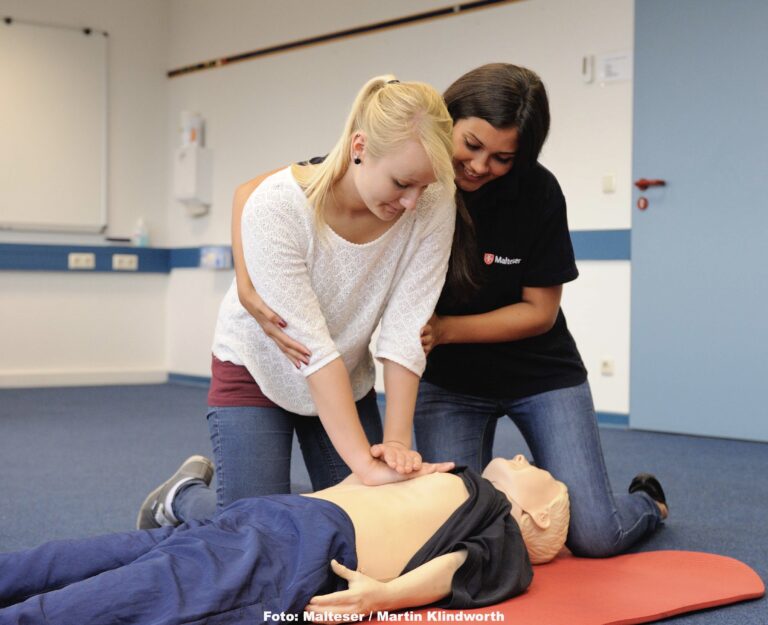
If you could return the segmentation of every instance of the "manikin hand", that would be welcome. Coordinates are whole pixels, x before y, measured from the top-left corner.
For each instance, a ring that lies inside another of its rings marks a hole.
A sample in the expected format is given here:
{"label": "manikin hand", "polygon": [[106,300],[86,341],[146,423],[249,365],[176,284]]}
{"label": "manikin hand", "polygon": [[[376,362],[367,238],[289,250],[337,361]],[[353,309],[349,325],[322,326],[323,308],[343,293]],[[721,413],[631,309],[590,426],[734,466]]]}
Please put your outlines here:
{"label": "manikin hand", "polygon": [[402,443],[398,441],[385,441],[384,443],[376,444],[371,447],[371,455],[375,458],[382,460],[391,468],[402,474],[407,474],[413,471],[419,471],[422,466],[422,459],[420,454],[414,450],[409,449]]}
{"label": "manikin hand", "polygon": [[433,348],[441,343],[441,319],[434,313],[427,324],[423,326],[420,332],[421,343],[425,354],[429,354]]}
{"label": "manikin hand", "polygon": [[298,368],[303,364],[309,364],[311,353],[305,346],[289,337],[283,330],[287,326],[286,322],[269,307],[263,301],[254,288],[238,289],[238,297],[242,305],[254,318],[259,324],[267,336],[272,339],[291,362]]}
{"label": "manikin hand", "polygon": [[422,462],[421,467],[418,471],[412,471],[406,474],[397,472],[382,461],[372,458],[370,464],[363,472],[358,472],[355,474],[361,483],[368,486],[377,486],[395,482],[404,481],[437,472],[447,472],[453,469],[455,465],[453,462],[430,463]]}
{"label": "manikin hand", "polygon": [[309,613],[313,613],[315,622],[328,623],[338,623],[339,619],[333,619],[333,615],[367,615],[371,612],[386,608],[387,585],[367,576],[360,571],[353,571],[339,563],[335,559],[331,561],[331,567],[334,573],[348,582],[348,589],[326,595],[314,596],[304,610]]}

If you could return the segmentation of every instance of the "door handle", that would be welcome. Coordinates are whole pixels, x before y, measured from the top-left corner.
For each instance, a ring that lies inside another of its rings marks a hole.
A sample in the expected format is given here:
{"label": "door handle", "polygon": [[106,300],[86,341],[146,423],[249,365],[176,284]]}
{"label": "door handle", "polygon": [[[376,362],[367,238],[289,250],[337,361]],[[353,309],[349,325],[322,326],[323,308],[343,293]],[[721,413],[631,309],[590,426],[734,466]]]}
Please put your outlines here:
{"label": "door handle", "polygon": [[666,181],[661,179],[648,179],[642,178],[635,181],[634,184],[636,187],[642,191],[644,191],[653,186],[666,186]]}

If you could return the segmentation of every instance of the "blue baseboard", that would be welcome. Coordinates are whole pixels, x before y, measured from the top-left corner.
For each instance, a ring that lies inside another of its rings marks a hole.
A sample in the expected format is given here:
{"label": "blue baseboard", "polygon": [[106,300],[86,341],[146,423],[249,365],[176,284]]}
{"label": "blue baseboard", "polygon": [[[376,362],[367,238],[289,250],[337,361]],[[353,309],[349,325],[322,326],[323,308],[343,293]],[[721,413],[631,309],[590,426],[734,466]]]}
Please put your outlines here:
{"label": "blue baseboard", "polygon": [[204,388],[208,388],[211,380],[210,376],[197,376],[175,373],[169,373],[168,378],[168,383],[172,384],[197,387]]}
{"label": "blue baseboard", "polygon": [[598,411],[596,414],[598,423],[601,426],[619,428],[623,428],[625,429],[629,427],[629,414],[620,413],[602,412]]}
{"label": "blue baseboard", "polygon": [[[629,414],[605,412],[598,411],[596,414],[598,423],[601,426],[616,428],[628,428],[629,424]],[[168,383],[190,386],[207,388],[210,383],[210,377],[204,376],[196,376],[174,373],[169,373],[168,378]],[[385,409],[385,395],[378,391],[376,394],[377,403],[382,414]]]}

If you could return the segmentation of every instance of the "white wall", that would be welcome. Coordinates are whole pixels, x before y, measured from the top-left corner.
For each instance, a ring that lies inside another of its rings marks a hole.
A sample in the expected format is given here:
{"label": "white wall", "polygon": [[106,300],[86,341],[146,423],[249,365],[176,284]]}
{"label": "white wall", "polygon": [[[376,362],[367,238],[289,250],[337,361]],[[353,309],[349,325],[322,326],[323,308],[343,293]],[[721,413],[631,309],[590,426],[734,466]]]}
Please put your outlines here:
{"label": "white wall", "polygon": [[3,296],[0,311],[0,387],[43,386],[159,382],[165,381],[167,372],[163,343],[165,333],[167,276],[160,274],[115,275],[102,273],[93,275],[5,271],[0,273],[0,292]]}
{"label": "white wall", "polygon": [[[167,166],[178,140],[178,121],[181,110],[199,111],[206,120],[207,145],[214,150],[213,203],[209,216],[192,220],[168,193],[168,228],[161,238],[168,245],[193,245],[228,242],[230,203],[234,186],[257,174],[291,161],[326,152],[333,145],[357,89],[368,77],[390,71],[405,79],[426,80],[442,90],[461,73],[483,63],[502,60],[526,65],[538,71],[549,88],[553,123],[542,161],[557,173],[569,202],[569,216],[572,229],[609,229],[630,227],[631,82],[627,81],[604,85],[583,83],[580,72],[582,56],[632,49],[633,5],[632,0],[529,0],[265,57],[169,80]],[[410,13],[446,5],[438,2],[356,3],[354,12],[345,0],[318,3],[284,2],[247,3],[240,0],[217,2],[215,14],[209,2],[172,1],[170,55],[176,66],[212,59],[234,50],[245,51],[384,18],[382,6],[394,17],[407,4]],[[308,23],[286,20],[287,11],[274,13],[277,5],[305,6]],[[602,175],[614,174],[617,191],[611,195],[601,193]],[[253,26],[253,38],[243,35],[244,23]],[[205,40],[196,54],[189,40]]]}
{"label": "white wall", "polygon": [[[553,123],[542,161],[556,173],[568,198],[571,229],[609,229],[630,227],[631,82],[584,84],[580,75],[582,55],[633,49],[633,0],[529,0],[271,56],[168,80],[165,71],[184,65],[448,5],[446,0],[391,0],[387,2],[330,0],[320,3],[297,0],[100,0],[0,0],[1,14],[104,28],[111,32],[111,138],[110,217],[112,234],[128,233],[139,215],[147,218],[154,245],[177,247],[229,242],[230,200],[235,186],[262,171],[326,151],[334,141],[357,88],[374,73],[394,72],[404,79],[427,80],[441,90],[464,71],[482,63],[501,60],[527,65],[540,73],[549,89]],[[35,344],[33,309],[22,301],[25,296],[42,308],[56,309],[72,286],[86,304],[46,337],[45,350],[35,347],[36,361],[25,361],[24,367],[83,369],[67,358],[82,341],[94,370],[107,370],[122,359],[121,352],[109,354],[111,344],[88,338],[124,333],[138,354],[125,360],[126,366],[208,376],[210,347],[217,306],[231,279],[231,272],[176,270],[169,276],[94,276],[92,280],[67,274],[24,274],[41,293],[35,297],[13,273],[0,277],[4,297],[9,292],[21,311],[0,328],[0,343],[17,333]],[[581,278],[565,288],[564,309],[590,372],[598,410],[628,412],[629,262],[580,262]],[[171,196],[172,154],[178,143],[178,119],[181,110],[199,111],[206,119],[208,146],[214,150],[213,206],[208,216],[192,219]],[[159,326],[130,304],[113,306],[108,317],[88,317],[87,309],[97,310],[103,292],[132,292],[134,280],[152,285],[140,294],[141,310],[163,311]],[[59,242],[61,238],[37,234],[27,238],[0,233],[0,241]],[[600,180],[605,173],[616,176],[616,193],[602,194]],[[612,357],[617,372],[608,379],[599,375],[600,360]],[[0,376],[16,365],[0,360]],[[70,343],[64,334],[79,338]]]}
{"label": "white wall", "polygon": [[172,272],[168,281],[167,294],[166,349],[169,372],[195,376],[210,376],[211,352],[215,325],[219,306],[234,277],[234,271],[208,271],[192,269],[177,269]]}
{"label": "white wall", "polygon": [[[589,374],[589,380],[597,409],[601,411],[629,414],[629,388],[630,261],[580,261],[577,263],[580,274],[576,281],[565,285],[562,303],[570,330],[576,341]],[[601,373],[602,360],[612,360],[614,372],[607,377]]]}
{"label": "white wall", "polygon": [[452,4],[446,0],[387,0],[383,2],[368,0],[353,3],[348,0],[325,0],[318,2],[302,0],[225,0],[218,2],[207,0],[170,0],[172,19],[170,24],[169,53],[170,69],[185,66],[198,62],[267,47],[314,36],[447,7]]}

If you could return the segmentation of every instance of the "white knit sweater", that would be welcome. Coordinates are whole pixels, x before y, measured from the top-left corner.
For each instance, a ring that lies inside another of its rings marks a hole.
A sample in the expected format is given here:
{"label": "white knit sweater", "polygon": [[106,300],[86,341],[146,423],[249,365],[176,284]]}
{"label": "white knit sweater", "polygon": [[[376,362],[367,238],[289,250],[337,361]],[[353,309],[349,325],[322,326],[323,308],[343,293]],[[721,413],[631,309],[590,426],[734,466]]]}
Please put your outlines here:
{"label": "white knit sweater", "polygon": [[310,364],[298,371],[239,302],[234,281],[220,306],[212,353],[219,359],[246,366],[267,397],[286,410],[303,415],[317,415],[305,378],[338,357],[342,357],[350,376],[355,401],[363,397],[373,386],[375,374],[368,343],[380,320],[381,330],[376,347],[375,358],[392,360],[420,376],[426,365],[418,331],[430,318],[444,282],[455,222],[454,197],[435,183],[423,193],[415,209],[406,211],[386,233],[370,243],[356,244],[345,240],[325,224],[318,234],[314,212],[288,167],[267,178],[252,194],[245,205],[242,220],[242,235],[245,260],[253,284],[264,301],[287,322],[287,334],[307,346],[312,353]]}

